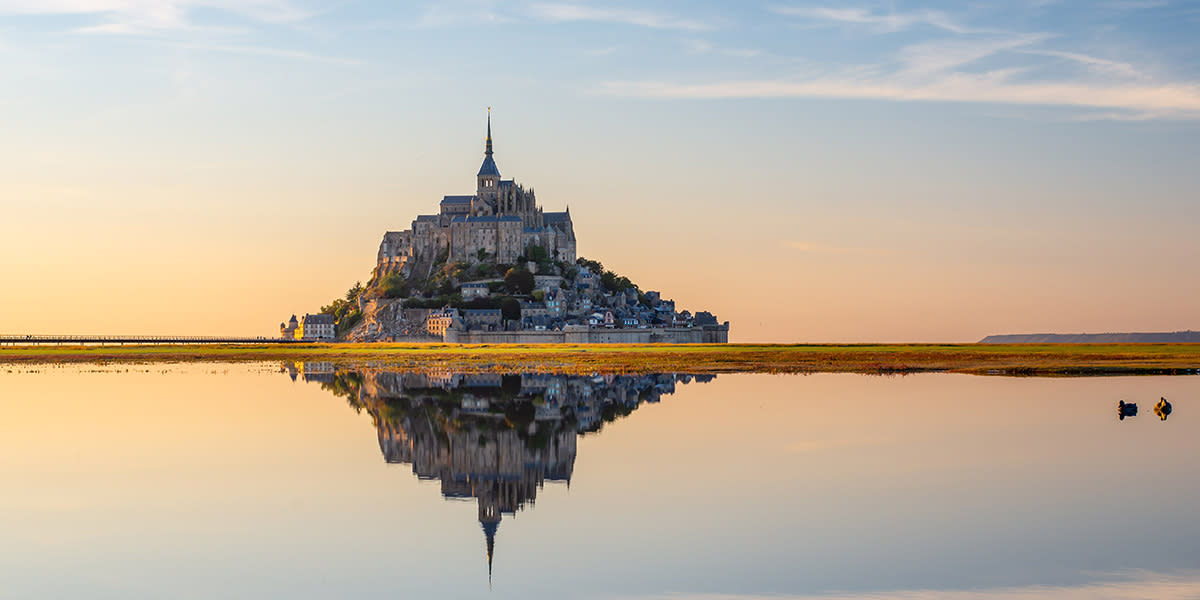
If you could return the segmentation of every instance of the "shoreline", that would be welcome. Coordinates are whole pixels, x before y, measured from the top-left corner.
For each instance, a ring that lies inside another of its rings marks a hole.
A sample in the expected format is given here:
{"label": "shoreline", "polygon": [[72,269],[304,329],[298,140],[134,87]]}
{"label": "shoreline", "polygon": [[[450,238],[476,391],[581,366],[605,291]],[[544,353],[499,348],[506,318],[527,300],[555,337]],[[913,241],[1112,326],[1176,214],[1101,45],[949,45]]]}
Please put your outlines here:
{"label": "shoreline", "polygon": [[629,345],[621,344],[568,345],[486,345],[355,343],[302,343],[283,346],[266,344],[180,345],[0,346],[0,365],[72,363],[289,362],[328,362],[340,367],[435,369],[468,372],[534,372],[580,374],[681,372],[701,374],[742,373],[809,373],[842,372],[873,374],[897,374],[939,372],[1013,376],[1175,375],[1200,373],[1200,344],[798,344]]}

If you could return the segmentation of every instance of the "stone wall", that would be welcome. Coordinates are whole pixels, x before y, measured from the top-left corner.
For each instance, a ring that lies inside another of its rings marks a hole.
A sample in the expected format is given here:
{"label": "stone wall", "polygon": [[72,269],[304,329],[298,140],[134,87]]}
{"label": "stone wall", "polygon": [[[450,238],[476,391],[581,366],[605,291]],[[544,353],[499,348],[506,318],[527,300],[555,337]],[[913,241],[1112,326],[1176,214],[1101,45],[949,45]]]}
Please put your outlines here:
{"label": "stone wall", "polygon": [[568,326],[562,331],[508,331],[496,332],[448,330],[443,340],[448,343],[477,344],[524,344],[561,343],[584,344],[613,343],[643,344],[650,343],[728,343],[728,325],[688,328],[618,329],[591,328],[582,326]]}

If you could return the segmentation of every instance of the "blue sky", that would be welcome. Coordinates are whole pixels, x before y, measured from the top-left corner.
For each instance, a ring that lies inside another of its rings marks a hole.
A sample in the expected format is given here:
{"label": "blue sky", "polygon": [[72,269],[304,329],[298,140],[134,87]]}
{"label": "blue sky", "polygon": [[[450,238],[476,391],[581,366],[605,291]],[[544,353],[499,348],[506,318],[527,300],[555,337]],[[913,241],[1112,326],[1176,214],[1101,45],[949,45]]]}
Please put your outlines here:
{"label": "blue sky", "polygon": [[[284,314],[314,309],[369,272],[382,230],[406,228],[413,215],[434,210],[441,195],[470,192],[480,156],[485,107],[494,107],[497,158],[502,174],[534,187],[548,211],[571,206],[582,252],[681,302],[741,323],[742,340],[971,340],[994,332],[1193,328],[1196,265],[1200,142],[1200,3],[1175,0],[951,2],[306,2],[283,0],[0,0],[0,199],[8,217],[0,229],[5,256],[31,256],[0,268],[17,290],[0,299],[0,312],[21,316],[0,330],[77,330],[106,319],[117,330],[269,332]],[[47,311],[45,297],[70,294],[73,276],[100,290],[82,310]],[[260,294],[253,303],[231,300],[248,287]],[[187,297],[174,311],[160,311],[163,302]]]}
{"label": "blue sky", "polygon": [[[409,3],[170,0],[8,0],[0,3],[6,57],[31,61],[30,68],[62,66],[58,61],[129,61],[130,68],[156,54],[203,61],[234,57],[308,63],[346,72],[333,80],[353,79],[362,85],[443,85],[471,74],[507,89],[525,79],[545,87],[549,78],[563,94],[680,98],[816,97],[1070,107],[1072,119],[1195,118],[1200,109],[1194,39],[1200,24],[1200,4],[1170,0],[1052,1],[965,3],[662,2],[658,3],[468,2]],[[186,91],[186,74],[171,83]]]}

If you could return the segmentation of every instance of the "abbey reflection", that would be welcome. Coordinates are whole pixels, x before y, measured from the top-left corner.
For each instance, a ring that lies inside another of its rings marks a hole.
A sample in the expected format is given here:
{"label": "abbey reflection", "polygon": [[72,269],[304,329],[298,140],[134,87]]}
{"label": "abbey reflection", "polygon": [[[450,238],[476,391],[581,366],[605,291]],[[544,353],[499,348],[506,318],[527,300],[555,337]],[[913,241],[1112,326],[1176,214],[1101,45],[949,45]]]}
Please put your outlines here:
{"label": "abbey reflection", "polygon": [[522,375],[388,372],[380,370],[336,370],[326,362],[284,365],[291,378],[316,383],[346,400],[357,411],[367,411],[375,425],[382,454],[388,463],[411,463],[414,474],[422,480],[439,480],[445,498],[476,498],[479,520],[486,539],[486,554],[490,579],[497,529],[503,516],[533,505],[538,490],[548,481],[570,485],[578,436],[599,431],[606,423],[631,413],[643,402],[653,403],[675,391],[676,383],[707,382],[714,376],[661,374],[634,376],[600,376]]}

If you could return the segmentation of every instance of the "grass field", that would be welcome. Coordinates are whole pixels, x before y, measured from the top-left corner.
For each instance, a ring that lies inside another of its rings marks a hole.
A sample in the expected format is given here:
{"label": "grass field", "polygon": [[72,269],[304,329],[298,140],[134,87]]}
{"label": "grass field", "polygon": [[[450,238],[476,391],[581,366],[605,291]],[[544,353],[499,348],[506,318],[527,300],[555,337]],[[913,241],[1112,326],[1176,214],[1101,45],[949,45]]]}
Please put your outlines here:
{"label": "grass field", "polygon": [[347,367],[362,366],[460,370],[465,372],[498,371],[571,373],[575,374],[673,372],[708,373],[754,372],[783,373],[848,372],[881,374],[928,372],[954,372],[980,374],[1062,376],[1114,374],[1180,374],[1200,371],[1200,344],[940,345],[777,345],[724,344],[720,345],[459,345],[432,344],[265,344],[264,345],[0,346],[0,364],[89,362],[94,363],[305,361],[324,361]]}

